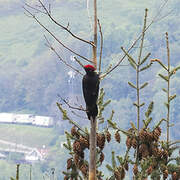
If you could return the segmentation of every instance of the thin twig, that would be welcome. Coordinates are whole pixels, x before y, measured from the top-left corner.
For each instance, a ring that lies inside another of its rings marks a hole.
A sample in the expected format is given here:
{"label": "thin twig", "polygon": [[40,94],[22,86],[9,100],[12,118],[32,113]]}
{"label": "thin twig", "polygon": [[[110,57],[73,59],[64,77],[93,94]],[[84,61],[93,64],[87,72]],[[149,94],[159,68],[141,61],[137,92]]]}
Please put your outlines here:
{"label": "thin twig", "polygon": [[[159,10],[150,23],[146,28],[144,32],[145,32],[149,29],[152,24],[158,21],[158,20],[155,19],[158,17],[159,17],[159,15],[162,11],[166,4],[167,4],[168,0],[166,0],[163,5],[159,8]],[[126,53],[118,62],[114,67],[113,67],[104,75],[102,76],[104,77],[111,73],[113,71],[119,66],[126,56]],[[140,39],[142,36],[142,32],[133,43],[129,49],[128,48],[127,53],[131,52],[130,51]]]}
{"label": "thin twig", "polygon": [[163,16],[158,18],[156,21],[156,22],[160,21],[166,17],[170,15],[168,14],[171,14],[174,10],[172,8],[172,10],[168,12],[168,13]]}
{"label": "thin twig", "polygon": [[82,106],[76,107],[71,105],[64,99],[63,101],[69,108],[77,110],[84,111],[86,112],[86,108],[85,110]]}
{"label": "thin twig", "polygon": [[61,61],[67,66],[69,67],[81,75],[83,75],[79,70],[75,68],[71,65],[69,64],[64,60],[63,61],[63,57],[62,59],[61,57],[55,49],[55,48],[52,47],[52,46],[45,35],[44,36],[47,42],[45,45],[53,51],[59,59]]}
{"label": "thin twig", "polygon": [[93,62],[91,61],[85,57],[77,53],[73,50],[68,47],[61,42],[54,34],[41,23],[38,19],[39,18],[35,18],[37,17],[24,7],[23,8],[26,12],[32,16],[32,18],[34,18],[36,22],[48,32],[54,39],[66,49],[73,53],[74,54],[91,63]]}
{"label": "thin twig", "polygon": [[[73,37],[81,41],[89,44],[93,46],[95,45],[90,41],[85,40],[77,36],[68,29],[68,26],[66,27],[56,21],[52,16],[51,12],[51,8],[50,3],[48,9],[46,7],[41,0],[38,0],[38,1],[43,9],[46,11],[44,12],[40,10],[38,11],[40,12],[48,16],[49,16],[50,19],[57,25],[66,31]],[[31,6],[26,3],[26,5],[32,9],[38,10],[37,9]]]}
{"label": "thin twig", "polygon": [[75,126],[85,134],[88,136],[89,134],[84,130],[75,122],[73,120],[69,119],[69,122]]}
{"label": "thin twig", "polygon": [[152,21],[155,22],[157,22],[163,19],[161,18],[162,19],[158,19],[159,17],[159,15],[162,11],[165,6],[168,2],[168,0],[164,0],[166,1],[161,5],[163,6],[159,6],[161,7],[157,9],[159,9],[154,17]]}
{"label": "thin twig", "polygon": [[48,9],[49,7],[49,13],[51,16],[51,5],[50,3]]}
{"label": "thin twig", "polygon": [[61,99],[69,108],[78,110],[83,111],[87,112],[85,111],[87,110],[83,108],[81,104],[79,107],[77,107],[70,105],[68,101],[63,98],[59,95],[58,95]]}
{"label": "thin twig", "polygon": [[170,116],[170,52],[169,45],[168,34],[166,31],[166,42],[167,54],[168,68],[167,70],[168,74],[167,89],[167,101],[168,105],[167,110],[167,145],[169,142],[169,130]]}
{"label": "thin twig", "polygon": [[35,10],[40,13],[46,14],[47,16],[47,13],[43,11],[42,12],[39,8],[41,7],[36,8],[26,3],[25,4],[25,5],[33,10]]}
{"label": "thin twig", "polygon": [[81,116],[74,111],[71,111],[71,113],[72,113],[76,116],[82,119],[89,119],[87,117]]}
{"label": "thin twig", "polygon": [[100,35],[101,42],[100,45],[100,51],[99,64],[99,74],[101,71],[101,61],[102,57],[103,43],[103,37],[100,21],[99,23],[99,19],[98,18],[98,23]]}
{"label": "thin twig", "polygon": [[[72,124],[74,125],[83,132],[88,135],[88,133],[81,128],[78,124],[68,117],[66,117],[66,121],[67,120]],[[61,104],[57,102],[58,103],[56,103],[58,107],[60,110],[61,112],[62,110]],[[66,110],[65,109],[65,111],[66,111]]]}
{"label": "thin twig", "polygon": [[79,60],[75,57],[74,56],[75,61],[82,67],[84,67],[84,65],[79,61],[81,60]]}
{"label": "thin twig", "polygon": [[[147,15],[148,9],[145,9],[144,25],[143,26],[142,35],[140,47],[139,53],[138,60],[136,68],[136,79],[137,95],[137,125],[138,135],[139,137],[140,123],[140,106],[141,108],[140,103],[140,91],[139,84],[140,80],[140,76],[139,72],[140,73],[139,69],[140,67],[141,59],[143,48],[145,33],[146,26],[147,20]],[[136,161],[137,166],[139,162],[139,138],[138,141],[137,146]]]}
{"label": "thin twig", "polygon": [[172,145],[180,143],[180,140],[176,140],[178,141],[175,141],[171,143],[169,143],[169,146],[173,146]]}

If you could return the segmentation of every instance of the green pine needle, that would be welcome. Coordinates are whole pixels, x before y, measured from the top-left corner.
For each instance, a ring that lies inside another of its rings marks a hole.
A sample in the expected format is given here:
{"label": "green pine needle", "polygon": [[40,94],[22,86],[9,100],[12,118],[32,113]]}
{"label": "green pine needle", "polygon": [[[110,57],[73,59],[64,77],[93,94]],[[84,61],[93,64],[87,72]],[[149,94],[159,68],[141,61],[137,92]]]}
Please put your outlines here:
{"label": "green pine needle", "polygon": [[141,65],[146,62],[146,61],[151,54],[152,53],[148,53],[140,63],[140,65]]}
{"label": "green pine needle", "polygon": [[151,67],[152,63],[152,62],[148,64],[147,65],[140,69],[140,72],[145,70]]}
{"label": "green pine needle", "polygon": [[169,101],[171,101],[176,98],[176,94],[174,95],[173,95],[169,97]]}
{"label": "green pine needle", "polygon": [[161,89],[166,93],[168,93],[167,89],[163,88]]}
{"label": "green pine needle", "polygon": [[154,102],[152,101],[149,105],[147,111],[145,112],[145,116],[148,118],[152,112],[154,106]]}
{"label": "green pine needle", "polygon": [[148,82],[146,82],[139,88],[142,89],[148,85]]}
{"label": "green pine needle", "polygon": [[136,89],[138,88],[133,84],[130,82],[127,83],[133,88]]}
{"label": "green pine needle", "polygon": [[108,164],[107,163],[106,167],[109,171],[113,172],[114,171],[112,167]]}
{"label": "green pine needle", "polygon": [[168,82],[169,78],[168,77],[161,74],[158,74],[161,78]]}
{"label": "green pine needle", "polygon": [[112,166],[115,171],[116,166],[117,166],[115,158],[115,153],[116,152],[112,151]]}

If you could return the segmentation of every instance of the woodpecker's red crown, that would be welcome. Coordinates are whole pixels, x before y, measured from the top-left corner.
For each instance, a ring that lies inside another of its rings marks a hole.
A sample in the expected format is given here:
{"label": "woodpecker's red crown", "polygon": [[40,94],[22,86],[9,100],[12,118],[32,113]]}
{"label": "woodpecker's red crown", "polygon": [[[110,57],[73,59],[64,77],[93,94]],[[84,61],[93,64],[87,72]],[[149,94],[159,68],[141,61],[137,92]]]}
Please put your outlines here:
{"label": "woodpecker's red crown", "polygon": [[86,69],[90,69],[94,71],[97,69],[92,65],[88,64],[89,65],[85,65],[84,68]]}

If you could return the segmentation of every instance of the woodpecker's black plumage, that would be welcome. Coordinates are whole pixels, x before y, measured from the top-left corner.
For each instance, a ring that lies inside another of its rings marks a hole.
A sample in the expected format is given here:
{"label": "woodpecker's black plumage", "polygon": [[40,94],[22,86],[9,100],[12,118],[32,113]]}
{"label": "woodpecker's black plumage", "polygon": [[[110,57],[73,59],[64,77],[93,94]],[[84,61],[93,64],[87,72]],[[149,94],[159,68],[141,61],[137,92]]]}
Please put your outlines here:
{"label": "woodpecker's black plumage", "polygon": [[86,70],[86,75],[84,75],[82,82],[83,93],[86,105],[86,109],[88,118],[90,121],[90,117],[94,118],[93,119],[97,116],[98,112],[97,102],[99,90],[99,76],[95,71],[95,70],[94,66],[90,65],[86,65],[85,67],[84,65],[85,72]]}

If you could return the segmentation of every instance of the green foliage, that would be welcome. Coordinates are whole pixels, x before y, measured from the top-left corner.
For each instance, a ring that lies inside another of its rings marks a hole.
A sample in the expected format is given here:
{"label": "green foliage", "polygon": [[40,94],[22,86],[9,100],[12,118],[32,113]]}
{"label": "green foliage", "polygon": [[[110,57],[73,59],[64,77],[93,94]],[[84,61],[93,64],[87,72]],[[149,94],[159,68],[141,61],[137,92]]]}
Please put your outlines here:
{"label": "green foliage", "polygon": [[151,54],[152,53],[148,53],[142,60],[140,63],[140,65],[144,64],[147,60]]}
{"label": "green foliage", "polygon": [[[1,138],[2,139],[12,142],[18,142],[31,147],[41,147],[44,145],[48,146],[53,138],[56,136],[55,131],[54,133],[53,128],[47,128],[39,127],[24,125],[18,125],[12,124],[14,125],[8,124],[0,124]],[[44,138],[45,137],[47,138]]]}
{"label": "green foliage", "polygon": [[138,88],[133,84],[130,82],[127,83],[133,88],[136,89]]}
{"label": "green foliage", "polygon": [[145,70],[151,67],[152,63],[150,63],[140,69],[140,72]]}
{"label": "green foliage", "polygon": [[168,76],[165,76],[161,74],[158,74],[161,78],[167,82],[168,80]]}
{"label": "green foliage", "polygon": [[58,103],[56,103],[58,107],[62,114],[62,119],[65,120],[69,120],[69,117],[67,115],[67,111],[64,109],[63,109],[61,104],[57,102]]}
{"label": "green foliage", "polygon": [[154,104],[153,100],[149,105],[147,111],[145,112],[145,116],[148,118],[152,112],[153,110]]}

